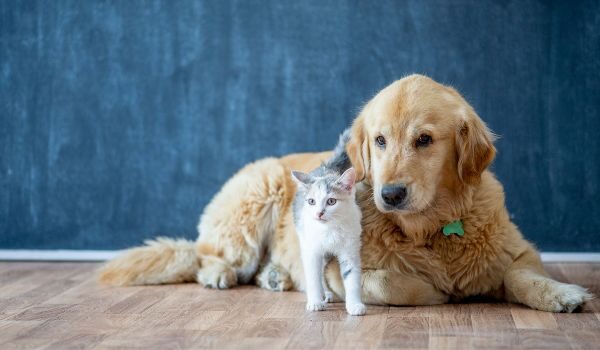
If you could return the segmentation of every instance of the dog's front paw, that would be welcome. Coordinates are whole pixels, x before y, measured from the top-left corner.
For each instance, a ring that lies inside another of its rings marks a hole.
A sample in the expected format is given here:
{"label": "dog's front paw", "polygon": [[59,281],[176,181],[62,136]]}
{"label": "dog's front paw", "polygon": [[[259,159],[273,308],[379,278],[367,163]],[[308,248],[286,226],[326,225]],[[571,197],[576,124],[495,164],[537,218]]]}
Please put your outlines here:
{"label": "dog's front paw", "polygon": [[306,305],[306,310],[309,311],[321,311],[325,310],[326,306],[325,302],[321,301],[313,302],[315,301],[308,301]]}
{"label": "dog's front paw", "polygon": [[218,264],[213,264],[215,265],[210,265],[199,270],[196,277],[198,283],[202,284],[204,287],[208,288],[225,289],[233,287],[237,284],[237,278],[236,274],[234,270],[224,265]]}
{"label": "dog's front paw", "polygon": [[367,310],[366,306],[362,303],[348,304],[347,302],[346,307],[346,309],[348,313],[349,314],[355,316],[365,315]]}
{"label": "dog's front paw", "polygon": [[325,297],[324,300],[327,303],[332,303],[334,300],[334,293],[328,290],[324,292]]}
{"label": "dog's front paw", "polygon": [[256,284],[262,288],[267,289],[273,291],[279,291],[279,292],[292,289],[293,285],[289,273],[282,268],[277,266],[273,263],[269,263],[268,265],[264,267],[256,277]]}
{"label": "dog's front paw", "polygon": [[586,302],[592,299],[593,295],[589,293],[586,289],[577,285],[559,283],[559,285],[554,287],[553,291],[548,296],[547,301],[548,311],[559,312],[566,312],[571,313]]}

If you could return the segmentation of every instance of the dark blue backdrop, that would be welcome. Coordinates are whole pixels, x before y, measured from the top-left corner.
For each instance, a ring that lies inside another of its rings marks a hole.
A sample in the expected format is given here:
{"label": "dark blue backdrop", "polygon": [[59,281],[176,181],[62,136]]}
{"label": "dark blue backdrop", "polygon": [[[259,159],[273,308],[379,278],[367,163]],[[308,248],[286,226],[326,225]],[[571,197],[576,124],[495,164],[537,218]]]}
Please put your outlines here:
{"label": "dark blue backdrop", "polygon": [[114,249],[127,247],[159,233],[194,238],[198,215],[223,182],[245,163],[265,156],[328,149],[367,99],[392,81],[415,71],[458,88],[500,137],[494,168],[506,188],[509,211],[526,236],[547,251],[599,251],[600,136],[600,2],[596,1],[222,1],[23,1],[0,1],[0,248]]}

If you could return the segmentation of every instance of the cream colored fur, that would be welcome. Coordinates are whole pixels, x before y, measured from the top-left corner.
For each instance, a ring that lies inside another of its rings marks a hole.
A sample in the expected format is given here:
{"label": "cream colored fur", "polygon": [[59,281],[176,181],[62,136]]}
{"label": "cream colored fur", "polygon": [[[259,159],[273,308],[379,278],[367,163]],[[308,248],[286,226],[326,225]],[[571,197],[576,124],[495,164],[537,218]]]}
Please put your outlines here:
{"label": "cream colored fur", "polygon": [[[562,283],[549,278],[534,247],[524,239],[516,226],[511,222],[504,204],[504,192],[501,184],[487,168],[495,156],[493,136],[468,103],[453,89],[420,75],[413,75],[397,81],[384,89],[368,103],[355,121],[347,151],[363,182],[356,190],[363,217],[362,276],[362,301],[372,304],[415,305],[437,304],[474,295],[485,295],[524,304],[536,309],[554,312],[571,312],[591,298],[591,294],[581,287]],[[225,288],[254,280],[262,287],[274,290],[304,289],[304,277],[291,209],[295,186],[289,174],[292,169],[307,172],[317,167],[331,153],[319,153],[264,159],[248,165],[227,182],[204,211],[199,224],[200,235],[193,248],[191,242],[160,240],[147,246],[132,249],[106,265],[100,272],[100,281],[113,285],[129,285],[171,283],[195,280],[208,287]],[[405,182],[409,189],[409,205],[403,210],[387,211],[378,196],[383,184]],[[341,298],[345,295],[337,264],[332,262],[326,272],[328,286]],[[456,219],[462,219],[466,235],[445,237],[440,231],[442,226]],[[422,133],[432,134],[434,143],[425,148],[414,148],[414,141]],[[381,134],[389,141],[385,149],[375,147],[374,138]]]}
{"label": "cream colored fur", "polygon": [[128,250],[124,255],[113,260],[104,266],[101,276],[101,282],[116,285],[138,285],[153,284],[176,283],[194,281],[199,267],[199,260],[196,254],[193,242],[185,240],[176,240],[160,237],[155,240],[146,241],[144,246]]}

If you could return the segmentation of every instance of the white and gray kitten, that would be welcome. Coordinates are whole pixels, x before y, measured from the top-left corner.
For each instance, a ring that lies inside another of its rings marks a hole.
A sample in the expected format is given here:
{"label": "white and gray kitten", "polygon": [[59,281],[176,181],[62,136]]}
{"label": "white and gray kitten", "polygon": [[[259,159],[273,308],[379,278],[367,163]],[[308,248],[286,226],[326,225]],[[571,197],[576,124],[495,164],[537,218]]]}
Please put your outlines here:
{"label": "white and gray kitten", "polygon": [[[331,257],[336,257],[340,265],[345,291],[347,312],[352,315],[365,315],[366,307],[361,300],[361,268],[360,259],[361,237],[361,211],[355,200],[355,182],[356,174],[354,168],[349,168],[340,174],[341,170],[349,165],[346,154],[338,147],[332,159],[310,174],[294,171],[292,175],[297,184],[298,189],[294,204],[294,211],[296,228],[299,238],[306,283],[307,310],[314,311],[324,310],[326,303],[331,301],[333,295],[327,286],[324,276],[324,268]],[[345,144],[346,133],[339,142]]]}

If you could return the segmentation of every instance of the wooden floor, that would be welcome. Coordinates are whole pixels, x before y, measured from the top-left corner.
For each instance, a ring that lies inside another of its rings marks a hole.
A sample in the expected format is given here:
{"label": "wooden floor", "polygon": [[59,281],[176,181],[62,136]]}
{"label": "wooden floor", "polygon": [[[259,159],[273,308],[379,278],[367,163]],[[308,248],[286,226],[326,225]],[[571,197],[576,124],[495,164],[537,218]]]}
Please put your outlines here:
{"label": "wooden floor", "polygon": [[[217,348],[269,349],[274,348],[338,348],[342,349],[395,348],[428,349],[511,348],[578,349],[600,348],[600,301],[593,301],[577,314],[553,314],[531,310],[521,306],[487,302],[426,307],[370,307],[366,317],[347,317],[342,304],[333,304],[328,311],[313,313],[304,312],[304,295],[296,292],[276,293],[252,287],[242,287],[224,291],[208,290],[194,284],[147,287],[109,288],[96,285],[94,272],[98,265],[90,263],[0,263],[0,349],[24,348],[67,349],[143,348],[148,349]],[[600,295],[600,264],[548,264],[548,269],[555,278],[583,285]]]}

